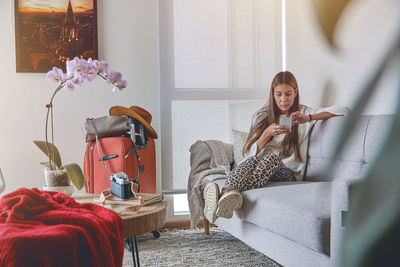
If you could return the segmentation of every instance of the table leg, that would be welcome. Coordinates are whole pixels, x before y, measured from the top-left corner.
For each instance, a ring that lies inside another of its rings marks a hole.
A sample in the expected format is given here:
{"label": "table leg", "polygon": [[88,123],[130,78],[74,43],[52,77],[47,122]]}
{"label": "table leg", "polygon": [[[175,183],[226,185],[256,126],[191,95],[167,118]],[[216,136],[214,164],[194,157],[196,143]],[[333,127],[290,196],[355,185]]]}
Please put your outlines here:
{"label": "table leg", "polygon": [[135,248],[136,252],[136,256],[138,267],[140,267],[139,254],[137,242],[137,240],[136,236],[134,236]]}
{"label": "table leg", "polygon": [[208,235],[209,233],[210,225],[209,221],[205,218],[203,219],[204,227],[204,234]]}
{"label": "table leg", "polygon": [[153,237],[156,239],[160,237],[160,232],[157,230],[153,231],[152,230]]}
{"label": "table leg", "polygon": [[133,264],[134,267],[140,267],[139,254],[138,250],[137,239],[135,235],[133,238],[131,237],[128,238],[128,240],[130,244],[132,256]]}

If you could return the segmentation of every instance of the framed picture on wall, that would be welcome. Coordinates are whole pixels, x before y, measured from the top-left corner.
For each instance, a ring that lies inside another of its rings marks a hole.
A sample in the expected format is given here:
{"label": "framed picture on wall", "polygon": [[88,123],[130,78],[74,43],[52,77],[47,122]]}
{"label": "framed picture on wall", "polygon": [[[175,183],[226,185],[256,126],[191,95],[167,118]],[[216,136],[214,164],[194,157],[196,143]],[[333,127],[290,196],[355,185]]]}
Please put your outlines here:
{"label": "framed picture on wall", "polygon": [[65,62],[75,57],[97,59],[98,55],[97,18],[97,0],[15,0],[15,29],[16,51],[16,72],[48,72],[53,66],[57,66],[65,71]]}

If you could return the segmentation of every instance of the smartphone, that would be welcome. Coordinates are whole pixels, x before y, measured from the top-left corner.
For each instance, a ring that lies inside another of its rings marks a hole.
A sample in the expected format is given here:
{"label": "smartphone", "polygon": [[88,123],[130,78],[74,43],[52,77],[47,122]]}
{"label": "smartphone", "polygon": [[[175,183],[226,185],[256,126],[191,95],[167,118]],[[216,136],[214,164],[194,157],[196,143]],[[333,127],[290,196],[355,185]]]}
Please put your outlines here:
{"label": "smartphone", "polygon": [[284,127],[287,129],[291,129],[292,123],[292,119],[289,117],[281,117],[280,120],[280,125],[286,126]]}

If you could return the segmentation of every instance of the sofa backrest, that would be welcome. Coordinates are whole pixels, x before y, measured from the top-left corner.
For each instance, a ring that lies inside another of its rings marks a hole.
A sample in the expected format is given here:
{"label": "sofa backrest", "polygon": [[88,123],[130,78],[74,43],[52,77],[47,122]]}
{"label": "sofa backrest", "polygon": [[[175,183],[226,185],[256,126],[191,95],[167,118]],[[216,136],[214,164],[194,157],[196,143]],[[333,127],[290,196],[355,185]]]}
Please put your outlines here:
{"label": "sofa backrest", "polygon": [[324,121],[318,121],[312,130],[310,137],[307,161],[307,166],[305,176],[305,180],[311,181],[332,180],[338,177],[364,177],[368,171],[387,138],[386,138],[392,127],[394,115],[361,115],[356,126],[345,145],[343,152],[339,155],[339,161],[332,174],[326,174],[329,164],[332,164],[333,155],[338,141],[340,132],[347,118],[345,117],[334,117]]}

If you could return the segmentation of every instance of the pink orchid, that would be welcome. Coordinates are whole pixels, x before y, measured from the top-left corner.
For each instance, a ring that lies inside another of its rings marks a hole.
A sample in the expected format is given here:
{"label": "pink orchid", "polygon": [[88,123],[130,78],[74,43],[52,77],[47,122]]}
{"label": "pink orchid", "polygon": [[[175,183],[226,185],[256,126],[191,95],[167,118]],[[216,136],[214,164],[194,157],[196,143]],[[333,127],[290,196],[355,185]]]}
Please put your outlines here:
{"label": "pink orchid", "polygon": [[96,78],[97,74],[97,72],[91,72],[93,73],[88,73],[86,78],[88,78],[86,79],[90,82]]}
{"label": "pink orchid", "polygon": [[66,64],[67,76],[68,78],[72,76],[75,70],[76,65],[75,61],[67,61]]}
{"label": "pink orchid", "polygon": [[81,76],[81,74],[77,72],[78,73],[74,73],[73,77],[68,81],[70,81],[76,86],[80,85],[84,82],[84,78],[82,74]]}
{"label": "pink orchid", "polygon": [[[101,65],[100,61],[97,60],[93,60],[90,65],[91,65],[94,72],[96,73],[100,72],[100,67]],[[91,61],[91,58],[89,58],[88,62],[88,64],[90,59]]]}
{"label": "pink orchid", "polygon": [[76,85],[72,80],[67,80],[64,88],[71,90],[71,91],[75,89]]}
{"label": "pink orchid", "polygon": [[109,73],[108,72],[108,63],[104,61],[100,61],[99,71],[97,71],[105,74]]}
{"label": "pink orchid", "polygon": [[67,61],[67,75],[69,78],[72,74],[76,73],[80,73],[84,76],[87,71],[88,65],[87,61],[85,59],[81,59],[77,57],[76,56],[73,60],[69,61]]}
{"label": "pink orchid", "polygon": [[46,74],[46,79],[51,83],[61,82],[57,88],[55,93],[62,88],[73,90],[78,86],[82,84],[85,80],[92,81],[97,75],[103,78],[109,83],[114,85],[112,91],[125,89],[127,85],[127,80],[122,80],[122,73],[115,71],[108,71],[108,63],[104,61],[93,60],[90,58],[87,60],[76,57],[74,59],[66,62],[67,75],[64,80],[64,75],[61,69],[54,67]]}
{"label": "pink orchid", "polygon": [[114,71],[110,71],[106,76],[107,80],[108,83],[117,84],[121,81],[122,77],[122,74],[119,72]]}
{"label": "pink orchid", "polygon": [[64,77],[63,71],[60,69],[56,67],[53,67],[48,73],[47,71],[46,78],[49,82],[53,84],[58,82],[63,81]]}
{"label": "pink orchid", "polygon": [[127,81],[126,80],[122,80],[120,81],[118,86],[119,90],[121,90],[127,87]]}

